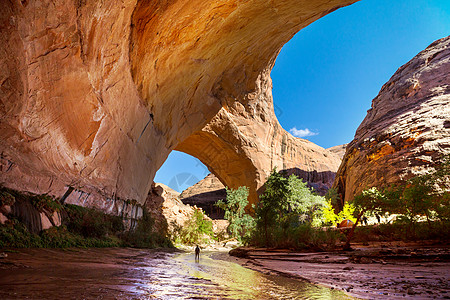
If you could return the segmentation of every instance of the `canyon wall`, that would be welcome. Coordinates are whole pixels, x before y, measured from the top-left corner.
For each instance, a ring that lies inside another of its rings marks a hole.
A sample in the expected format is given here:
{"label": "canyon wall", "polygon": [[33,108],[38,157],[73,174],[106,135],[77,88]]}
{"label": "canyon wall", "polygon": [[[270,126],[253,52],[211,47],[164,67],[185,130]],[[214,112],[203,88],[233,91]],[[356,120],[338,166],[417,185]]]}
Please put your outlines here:
{"label": "canyon wall", "polygon": [[425,173],[434,168],[443,156],[450,154],[450,36],[436,41],[406,64],[402,66],[380,90],[365,118],[357,130],[354,140],[347,146],[345,155],[337,175],[334,185],[341,195],[343,201],[348,201],[363,190],[374,186],[381,187],[402,181],[416,175]]}
{"label": "canyon wall", "polygon": [[[0,184],[20,190],[50,194],[61,197],[72,187],[80,193],[87,193],[90,202],[105,199],[134,199],[141,203],[145,201],[155,173],[173,148],[183,149],[205,162],[224,183],[234,186],[237,180],[250,184],[252,189],[257,189],[265,177],[259,170],[274,166],[290,168],[288,161],[304,154],[291,149],[294,139],[281,129],[274,116],[270,92],[271,86],[269,74],[280,49],[295,33],[314,21],[340,7],[351,4],[356,0],[277,1],[265,0],[240,1],[236,0],[212,1],[190,0],[103,1],[87,0],[27,0],[23,1],[2,1],[0,12]],[[204,145],[207,138],[223,146],[230,160],[245,152],[244,164],[235,167],[235,161],[229,161],[227,168],[217,163],[194,144]],[[264,167],[249,155],[254,142],[261,145],[255,151],[265,151]],[[306,141],[298,141],[325,157],[328,153]],[[306,162],[305,172],[321,172],[329,167],[316,170],[313,163]],[[240,130],[247,126],[248,130],[242,135],[229,130]],[[261,127],[264,122],[271,123],[268,130]],[[257,138],[251,137],[252,132],[263,135]],[[251,126],[252,118],[262,119]],[[287,156],[282,160],[279,154]],[[236,173],[237,179],[230,178]]]}

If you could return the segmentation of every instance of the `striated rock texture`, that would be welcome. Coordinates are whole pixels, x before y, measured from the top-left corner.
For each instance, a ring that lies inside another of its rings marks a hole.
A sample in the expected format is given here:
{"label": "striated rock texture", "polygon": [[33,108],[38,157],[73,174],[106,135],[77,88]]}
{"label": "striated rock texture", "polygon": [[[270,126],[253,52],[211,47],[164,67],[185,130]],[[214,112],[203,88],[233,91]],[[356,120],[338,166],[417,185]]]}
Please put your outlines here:
{"label": "striated rock texture", "polygon": [[[19,190],[63,196],[69,186],[89,194],[91,199],[134,199],[141,203],[145,201],[155,173],[173,149],[179,148],[201,159],[225,183],[233,187],[241,182],[253,188],[253,197],[265,176],[262,171],[274,166],[291,168],[290,160],[304,160],[304,172],[329,172],[328,161],[318,162],[329,153],[305,141],[297,142],[280,128],[274,116],[270,92],[271,86],[269,74],[279,50],[295,33],[314,21],[340,7],[351,4],[357,0],[272,1],[268,0],[233,0],[213,1],[191,0],[124,0],[119,2],[111,0],[29,0],[25,1],[2,1],[0,12],[0,184]],[[216,152],[204,153],[204,147],[210,143],[222,147],[228,165],[214,159]],[[318,161],[310,162],[309,156],[314,151]],[[293,151],[297,143],[305,146]]]}
{"label": "striated rock texture", "polygon": [[401,67],[381,89],[378,95],[372,102],[372,106],[364,120],[357,130],[354,140],[348,145],[343,161],[339,169],[334,185],[338,190],[344,201],[350,200],[364,189],[375,186],[380,187],[406,179],[416,174],[421,174],[432,168],[442,155],[450,154],[450,36],[436,41],[406,64]]}
{"label": "striated rock texture", "polygon": [[342,160],[345,154],[346,150],[346,148],[348,144],[345,144],[341,145],[335,146],[328,148],[327,149],[327,150],[333,153],[339,157]]}
{"label": "striated rock texture", "polygon": [[154,183],[146,201],[145,206],[152,217],[155,221],[154,227],[156,232],[163,232],[167,233],[173,230],[173,225],[183,226],[184,224],[194,212],[193,208],[182,203],[179,198],[180,193],[179,193],[163,184],[159,183]]}
{"label": "striated rock texture", "polygon": [[225,200],[227,195],[226,194],[225,186],[221,183],[217,177],[212,174],[208,174],[205,178],[199,181],[199,182],[183,191],[179,196],[180,200],[185,204],[194,205],[201,207],[206,214],[213,219],[224,219],[224,211],[221,209],[215,206],[215,203],[220,200]]}

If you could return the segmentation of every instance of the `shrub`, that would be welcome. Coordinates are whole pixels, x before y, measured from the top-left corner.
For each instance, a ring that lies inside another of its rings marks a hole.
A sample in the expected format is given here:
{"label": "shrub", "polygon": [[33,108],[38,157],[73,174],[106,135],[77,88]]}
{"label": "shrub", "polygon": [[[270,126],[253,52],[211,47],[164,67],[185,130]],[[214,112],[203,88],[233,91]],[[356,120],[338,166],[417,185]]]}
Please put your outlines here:
{"label": "shrub", "polygon": [[9,205],[13,205],[15,201],[15,197],[5,189],[3,188],[1,188],[0,191],[0,206]]}
{"label": "shrub", "polygon": [[211,220],[206,217],[201,210],[196,209],[188,221],[182,226],[175,226],[173,234],[173,238],[176,243],[178,243],[190,245],[202,243],[206,243],[209,239],[215,237],[212,229],[213,225]]}
{"label": "shrub", "polygon": [[226,186],[227,197],[227,201],[220,200],[215,204],[225,211],[225,219],[229,220],[229,225],[227,229],[228,233],[233,237],[237,238],[241,242],[245,242],[249,240],[251,232],[254,227],[254,219],[250,215],[245,212],[248,202],[247,198],[249,193],[247,187],[242,186],[237,189],[228,189]]}
{"label": "shrub", "polygon": [[70,231],[86,237],[99,238],[103,237],[109,234],[115,234],[124,230],[124,226],[121,217],[109,215],[97,210],[74,205],[66,204],[66,211],[68,215],[67,227]]}
{"label": "shrub", "polygon": [[264,186],[265,190],[261,196],[255,210],[256,228],[252,236],[252,243],[262,246],[274,246],[297,245],[299,228],[311,228],[322,223],[323,211],[327,209],[327,203],[323,197],[317,195],[300,179],[293,175],[287,178],[274,169],[266,182]]}
{"label": "shrub", "polygon": [[51,196],[45,194],[43,195],[31,195],[30,194],[29,199],[33,205],[37,210],[41,212],[44,210],[46,210],[51,212],[58,211],[62,210],[62,205],[56,200],[51,197]]}
{"label": "shrub", "polygon": [[128,246],[142,248],[152,248],[160,246],[167,247],[171,247],[173,246],[168,238],[160,234],[153,231],[154,221],[149,213],[144,209],[143,212],[143,217],[139,220],[135,229],[124,233],[120,236]]}

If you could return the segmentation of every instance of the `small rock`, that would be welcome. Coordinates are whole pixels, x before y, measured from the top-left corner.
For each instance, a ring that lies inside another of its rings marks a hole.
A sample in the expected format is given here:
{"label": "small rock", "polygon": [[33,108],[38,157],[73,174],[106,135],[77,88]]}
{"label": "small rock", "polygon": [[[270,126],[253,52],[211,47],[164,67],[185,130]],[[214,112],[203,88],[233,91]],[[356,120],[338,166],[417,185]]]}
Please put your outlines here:
{"label": "small rock", "polygon": [[355,267],[348,266],[346,267],[344,267],[343,270],[353,270],[354,268]]}
{"label": "small rock", "polygon": [[5,253],[3,252],[1,253],[0,254],[0,258],[5,258],[9,256]]}
{"label": "small rock", "polygon": [[415,293],[412,288],[408,288],[407,290],[407,294],[410,295],[414,295]]}
{"label": "small rock", "polygon": [[360,260],[360,263],[364,264],[368,264],[372,262],[372,261],[371,259],[366,257],[362,257]]}

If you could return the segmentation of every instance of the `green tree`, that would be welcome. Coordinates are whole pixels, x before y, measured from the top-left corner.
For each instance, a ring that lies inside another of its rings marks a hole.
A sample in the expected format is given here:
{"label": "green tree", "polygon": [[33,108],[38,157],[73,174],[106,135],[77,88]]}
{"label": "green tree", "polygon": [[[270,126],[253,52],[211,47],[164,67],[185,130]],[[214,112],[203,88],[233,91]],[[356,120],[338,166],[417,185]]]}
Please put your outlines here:
{"label": "green tree", "polygon": [[254,219],[250,215],[245,212],[245,208],[247,207],[248,203],[248,197],[249,191],[248,187],[242,186],[236,189],[230,189],[226,187],[227,196],[226,201],[220,200],[215,204],[226,212],[224,217],[229,221],[228,231],[230,235],[237,238],[241,243],[248,240],[252,230],[254,227]]}
{"label": "green tree", "polygon": [[265,241],[265,245],[270,245],[270,235],[269,230],[276,224],[277,220],[281,218],[284,210],[288,205],[289,190],[288,185],[288,179],[274,169],[270,175],[264,186],[265,190],[261,196],[256,208],[256,228],[258,232],[263,232]]}
{"label": "green tree", "polygon": [[292,228],[296,228],[301,224],[308,224],[308,226],[321,223],[323,208],[327,205],[324,198],[313,193],[311,189],[307,187],[306,183],[294,175],[287,178],[274,169],[270,175],[264,186],[265,189],[256,208],[255,214],[256,224],[256,230],[255,235],[263,237],[265,246],[270,246],[274,244],[273,233],[277,232],[281,235],[279,239],[286,239]]}
{"label": "green tree", "polygon": [[208,240],[207,236],[213,237],[214,235],[212,228],[213,226],[212,221],[208,219],[200,209],[195,209],[193,214],[191,216],[182,227],[180,226],[175,227],[173,234],[174,234],[174,240],[179,243],[190,245],[206,242]]}
{"label": "green tree", "polygon": [[344,208],[343,207],[340,195],[337,190],[338,189],[332,188],[330,188],[327,192],[325,196],[325,199],[330,202],[336,213],[336,210],[340,211]]}
{"label": "green tree", "polygon": [[354,215],[356,219],[351,229],[347,236],[346,245],[345,243],[344,249],[350,249],[350,243],[352,238],[354,234],[355,229],[358,224],[363,216],[368,213],[372,213],[381,214],[383,211],[383,209],[388,209],[386,205],[382,205],[386,202],[386,197],[376,188],[374,187],[367,190],[362,191],[362,193],[358,195],[353,199],[352,203],[354,207]]}
{"label": "green tree", "polygon": [[317,195],[308,187],[306,182],[294,175],[291,175],[288,179],[288,189],[289,191],[287,204],[288,206],[282,208],[284,209],[292,214],[296,215],[300,215],[301,221],[317,225],[322,221],[323,210],[326,205],[324,197]]}

